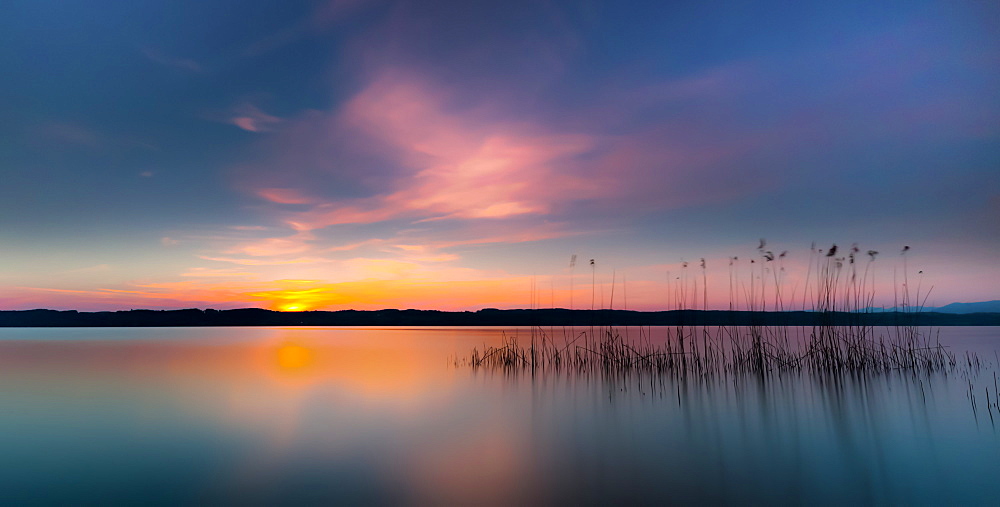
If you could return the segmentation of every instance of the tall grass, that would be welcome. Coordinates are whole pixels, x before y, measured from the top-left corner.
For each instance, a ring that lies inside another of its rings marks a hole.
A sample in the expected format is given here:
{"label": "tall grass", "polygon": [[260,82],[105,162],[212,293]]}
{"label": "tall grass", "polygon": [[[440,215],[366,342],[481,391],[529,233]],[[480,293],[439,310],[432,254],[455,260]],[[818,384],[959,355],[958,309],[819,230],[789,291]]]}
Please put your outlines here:
{"label": "tall grass", "polygon": [[[905,319],[882,331],[863,324],[860,314],[871,312],[875,301],[875,282],[872,267],[879,252],[870,249],[865,260],[856,244],[844,253],[835,244],[826,250],[811,248],[801,307],[820,315],[819,324],[795,332],[784,326],[749,325],[693,326],[681,324],[666,329],[666,336],[653,340],[651,330],[642,330],[635,339],[613,327],[591,327],[580,332],[564,330],[561,337],[537,327],[531,331],[530,344],[522,345],[517,336],[504,336],[502,344],[474,350],[467,363],[474,368],[496,368],[512,371],[558,369],[611,372],[643,371],[658,374],[688,374],[741,373],[763,375],[792,371],[823,373],[875,374],[898,370],[931,372],[953,369],[958,363],[954,354],[940,344],[937,333],[919,330],[911,316],[920,311],[927,296],[919,287],[911,294],[906,254],[910,247],[903,248],[902,286],[895,290],[896,309]],[[729,257],[729,309],[756,312],[786,310],[787,303],[796,297],[787,293],[784,263],[787,250],[776,255],[762,238],[757,249],[758,257],[750,260],[749,280],[740,280],[739,257]],[[700,260],[701,276],[689,276],[687,261],[681,263],[681,275],[672,279],[668,273],[668,308],[708,310],[708,279],[705,259]],[[848,325],[833,325],[833,312],[846,312],[860,316]],[[592,310],[596,302],[596,265],[591,259],[592,279]],[[613,275],[611,299],[613,305],[615,279]]]}
{"label": "tall grass", "polygon": [[[710,333],[706,328],[700,334],[694,325],[667,328],[665,339],[654,342],[648,333],[641,331],[638,339],[628,339],[615,327],[602,327],[593,332],[585,330],[574,336],[559,338],[538,327],[531,331],[530,345],[522,346],[517,336],[504,336],[502,345],[486,347],[482,352],[475,348],[467,363],[474,368],[496,368],[512,370],[570,368],[581,371],[607,371],[640,370],[657,373],[686,373],[702,375],[722,372],[767,374],[802,370],[827,373],[881,373],[898,370],[906,370],[930,372],[954,368],[958,363],[957,358],[933,337],[920,334],[906,334],[903,341],[891,335],[857,334],[852,326],[817,326],[809,335],[808,345],[804,350],[791,345],[786,334],[764,326],[720,326]],[[691,346],[700,336],[701,344]]]}

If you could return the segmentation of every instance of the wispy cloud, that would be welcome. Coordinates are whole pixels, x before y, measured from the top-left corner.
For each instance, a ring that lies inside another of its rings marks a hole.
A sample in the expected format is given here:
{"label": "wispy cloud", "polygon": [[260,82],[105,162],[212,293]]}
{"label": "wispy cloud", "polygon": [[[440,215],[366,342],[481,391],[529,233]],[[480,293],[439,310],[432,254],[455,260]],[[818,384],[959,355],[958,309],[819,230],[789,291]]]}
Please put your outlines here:
{"label": "wispy cloud", "polygon": [[282,278],[270,280],[256,280],[254,274],[226,269],[194,269],[182,275],[186,281],[136,283],[119,288],[103,288],[82,290],[36,287],[18,287],[11,301],[29,308],[33,301],[46,301],[46,306],[86,309],[155,308],[190,306],[222,308],[263,307],[278,310],[299,310],[345,308],[368,309],[415,307],[434,309],[476,309],[486,306],[512,306],[526,300],[529,278],[514,277],[502,272],[485,272],[466,269],[440,268],[429,270],[419,264],[379,259],[352,259],[344,265],[364,275],[359,280],[335,283],[307,278]]}
{"label": "wispy cloud", "polygon": [[[117,156],[133,156],[140,153],[145,156],[160,149],[139,135],[118,132],[97,126],[89,120],[58,119],[38,122],[26,128],[25,133],[28,144],[45,151],[58,150],[71,150]],[[141,171],[140,176],[153,175],[153,171]]]}
{"label": "wispy cloud", "polygon": [[277,258],[263,259],[217,256],[203,255],[198,258],[210,261],[229,263],[247,266],[274,266],[304,264],[317,264],[333,262],[329,259],[314,257]]}
{"label": "wispy cloud", "polygon": [[202,72],[203,68],[200,64],[192,59],[172,56],[165,53],[157,49],[147,47],[141,49],[142,54],[149,60],[158,64],[189,72]]}
{"label": "wispy cloud", "polygon": [[[484,123],[475,111],[449,112],[443,98],[418,80],[388,72],[356,96],[345,106],[337,121],[367,133],[370,138],[400,155],[398,172],[391,192],[368,197],[324,202],[307,211],[289,215],[286,223],[298,230],[310,230],[338,224],[370,223],[401,218],[412,220],[502,218],[525,214],[546,214],[556,201],[585,198],[602,192],[597,184],[563,169],[572,158],[583,155],[593,148],[593,140],[583,135],[550,133],[536,125],[511,123]],[[258,192],[271,201],[305,203],[304,199],[274,194],[270,188]]]}
{"label": "wispy cloud", "polygon": [[280,118],[267,114],[254,105],[249,103],[244,103],[235,107],[232,112],[232,116],[227,120],[232,124],[244,130],[251,132],[265,132],[272,131],[276,126],[282,122]]}
{"label": "wispy cloud", "polygon": [[314,199],[307,197],[299,190],[287,188],[264,188],[257,191],[258,195],[264,199],[277,204],[309,204],[314,202]]}
{"label": "wispy cloud", "polygon": [[259,274],[248,271],[242,271],[224,268],[216,268],[194,267],[185,272],[181,273],[180,276],[185,277],[210,278],[228,278],[253,279],[259,278]]}
{"label": "wispy cloud", "polygon": [[741,61],[701,70],[624,90],[619,83],[606,84],[605,99],[582,107],[572,122],[552,122],[553,110],[538,115],[512,114],[503,99],[456,94],[455,85],[395,64],[368,71],[368,79],[352,97],[330,112],[309,111],[295,118],[277,119],[257,109],[245,109],[255,131],[281,122],[282,130],[261,144],[262,154],[238,182],[261,201],[266,221],[285,225],[260,231],[260,237],[219,244],[202,254],[202,259],[297,276],[370,285],[379,280],[405,280],[431,284],[492,278],[476,270],[463,271],[462,265],[476,246],[544,241],[598,230],[633,227],[627,218],[619,217],[624,202],[633,216],[727,201],[774,189],[783,167],[771,164],[773,154],[795,149],[804,137],[795,117],[778,107],[763,116],[773,120],[766,127],[744,121],[762,106],[772,69],[758,61]]}
{"label": "wispy cloud", "polygon": [[272,237],[249,241],[239,244],[228,249],[223,253],[234,254],[239,254],[257,257],[269,257],[282,256],[302,253],[311,249],[310,243],[316,238],[307,232],[300,232],[293,235],[285,237]]}
{"label": "wispy cloud", "polygon": [[108,264],[100,264],[92,266],[70,270],[64,272],[68,274],[91,273],[99,273],[111,271],[112,267]]}
{"label": "wispy cloud", "polygon": [[[524,273],[546,270],[547,262],[593,246],[602,265],[649,266],[670,258],[714,255],[703,246],[740,243],[742,235],[819,239],[831,235],[869,234],[849,241],[883,237],[953,238],[954,262],[989,274],[997,211],[995,206],[998,87],[996,32],[956,7],[874,10],[862,22],[843,10],[825,9],[830,19],[813,19],[811,6],[770,16],[765,8],[741,13],[754,26],[767,21],[772,31],[739,30],[740,46],[714,44],[719,13],[660,5],[643,10],[619,3],[318,0],[288,5],[259,5],[235,24],[211,17],[218,9],[181,9],[167,19],[156,48],[87,31],[57,54],[15,33],[13,50],[48,64],[11,76],[11,89],[24,96],[8,116],[26,149],[14,138],[0,205],[27,252],[0,267],[0,277],[13,286],[106,262],[115,269],[62,276],[56,289],[107,288],[65,293],[129,306],[123,295],[135,290],[159,304],[195,304],[177,291],[194,290],[198,301],[262,306],[312,293],[313,303],[408,305],[397,293],[426,305],[418,288],[444,301],[449,282],[517,289]],[[132,79],[94,80],[115,69],[136,76],[145,68],[169,77],[137,87]],[[657,273],[651,268],[628,279],[655,299]],[[107,108],[109,96],[141,113],[123,116]],[[218,169],[238,195],[211,188]],[[189,125],[191,108],[216,125]],[[121,281],[140,271],[150,279],[129,286]]]}
{"label": "wispy cloud", "polygon": [[64,121],[49,121],[34,126],[29,130],[30,137],[37,143],[46,147],[59,146],[70,146],[92,148],[102,145],[106,140],[106,136],[96,129],[76,122]]}
{"label": "wispy cloud", "polygon": [[[714,146],[682,126],[639,130],[626,136],[575,132],[523,117],[509,118],[501,103],[456,101],[448,87],[401,69],[387,67],[337,110],[326,114],[313,111],[287,122],[281,133],[267,141],[262,173],[286,176],[285,186],[266,184],[250,190],[271,205],[267,218],[280,220],[291,231],[271,230],[265,237],[216,249],[201,258],[250,266],[324,265],[328,277],[359,280],[373,269],[376,278],[390,278],[438,264],[457,266],[464,260],[459,250],[482,245],[533,242],[581,234],[609,223],[585,224],[587,220],[625,201],[638,208],[663,209],[710,201],[752,187],[737,180],[728,188],[721,180],[708,187],[693,175],[743,154],[753,143],[749,140]],[[363,174],[373,161],[349,157],[346,166],[327,163],[360,147],[384,155],[375,163],[392,169],[381,174],[382,183],[363,196],[329,194],[322,186],[297,187],[295,167],[329,167],[329,173]],[[636,111],[666,96],[675,101],[725,94],[737,79],[737,70],[722,69],[664,85],[644,99],[621,106]],[[328,231],[351,227],[369,239],[344,242]],[[368,257],[344,258],[342,254],[363,248]],[[713,88],[700,94],[700,86]],[[447,272],[432,269],[440,277]]]}
{"label": "wispy cloud", "polygon": [[316,4],[314,9],[298,20],[275,31],[255,41],[244,50],[243,54],[248,57],[259,56],[311,37],[319,36],[332,27],[344,22],[348,18],[366,7],[380,3],[383,0],[327,0]]}

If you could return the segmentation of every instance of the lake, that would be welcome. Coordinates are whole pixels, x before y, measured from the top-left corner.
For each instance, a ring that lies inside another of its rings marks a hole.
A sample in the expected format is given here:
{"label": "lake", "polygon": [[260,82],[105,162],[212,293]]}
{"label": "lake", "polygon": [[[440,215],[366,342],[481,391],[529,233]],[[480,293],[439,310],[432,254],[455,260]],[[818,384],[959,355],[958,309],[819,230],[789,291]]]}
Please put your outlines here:
{"label": "lake", "polygon": [[[1000,499],[1000,417],[995,402],[1000,327],[956,327],[934,330],[959,359],[955,370],[935,373],[899,371],[876,375],[816,375],[805,371],[774,376],[617,374],[472,368],[464,362],[474,347],[481,351],[511,335],[528,342],[531,330],[450,328],[290,328],[0,328],[0,496],[6,504],[227,503],[270,504],[475,504],[479,505],[598,504],[993,504]],[[980,367],[967,364],[965,350],[978,354]]]}

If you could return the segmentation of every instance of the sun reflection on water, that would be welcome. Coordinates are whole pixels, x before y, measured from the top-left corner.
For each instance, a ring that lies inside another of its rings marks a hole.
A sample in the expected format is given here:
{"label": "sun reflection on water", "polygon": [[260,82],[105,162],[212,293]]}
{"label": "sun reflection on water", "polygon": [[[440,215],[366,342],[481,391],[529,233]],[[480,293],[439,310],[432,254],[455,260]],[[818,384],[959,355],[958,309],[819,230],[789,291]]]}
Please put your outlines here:
{"label": "sun reflection on water", "polygon": [[[993,491],[998,468],[996,432],[984,413],[976,421],[963,394],[968,379],[913,378],[896,374],[863,379],[798,375],[764,377],[661,377],[588,375],[569,369],[514,374],[464,368],[451,355],[505,340],[500,329],[286,328],[67,330],[7,331],[33,339],[0,340],[0,449],[0,465],[22,480],[21,494],[62,503],[116,494],[128,504],[151,494],[147,484],[184,484],[153,491],[177,503],[213,503],[497,504],[662,503],[667,497],[678,503],[835,503],[982,503],[981,491]],[[100,473],[68,489],[66,499],[39,487],[68,470]],[[94,466],[95,454],[114,457]],[[123,476],[134,489],[122,490]]]}
{"label": "sun reflection on water", "polygon": [[313,352],[309,349],[300,345],[289,343],[283,345],[278,349],[277,358],[279,366],[284,370],[294,371],[303,369],[313,364]]}

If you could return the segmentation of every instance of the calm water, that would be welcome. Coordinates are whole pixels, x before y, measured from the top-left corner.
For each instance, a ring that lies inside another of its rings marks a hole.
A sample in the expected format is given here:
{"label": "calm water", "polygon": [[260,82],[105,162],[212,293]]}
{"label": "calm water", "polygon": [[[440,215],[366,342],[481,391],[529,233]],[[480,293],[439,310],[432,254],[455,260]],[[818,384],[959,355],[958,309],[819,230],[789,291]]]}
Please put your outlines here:
{"label": "calm water", "polygon": [[[947,375],[892,374],[873,378],[819,378],[805,373],[771,378],[612,378],[567,374],[507,374],[456,366],[455,360],[502,339],[499,329],[185,328],[0,329],[0,497],[4,503],[137,503],[550,504],[619,503],[998,504],[1000,495],[1000,414],[987,409],[986,390],[993,394],[1000,328],[941,328],[941,340],[955,351],[974,350],[984,363],[979,372],[965,368]],[[970,381],[979,400],[975,413],[968,395]]]}

